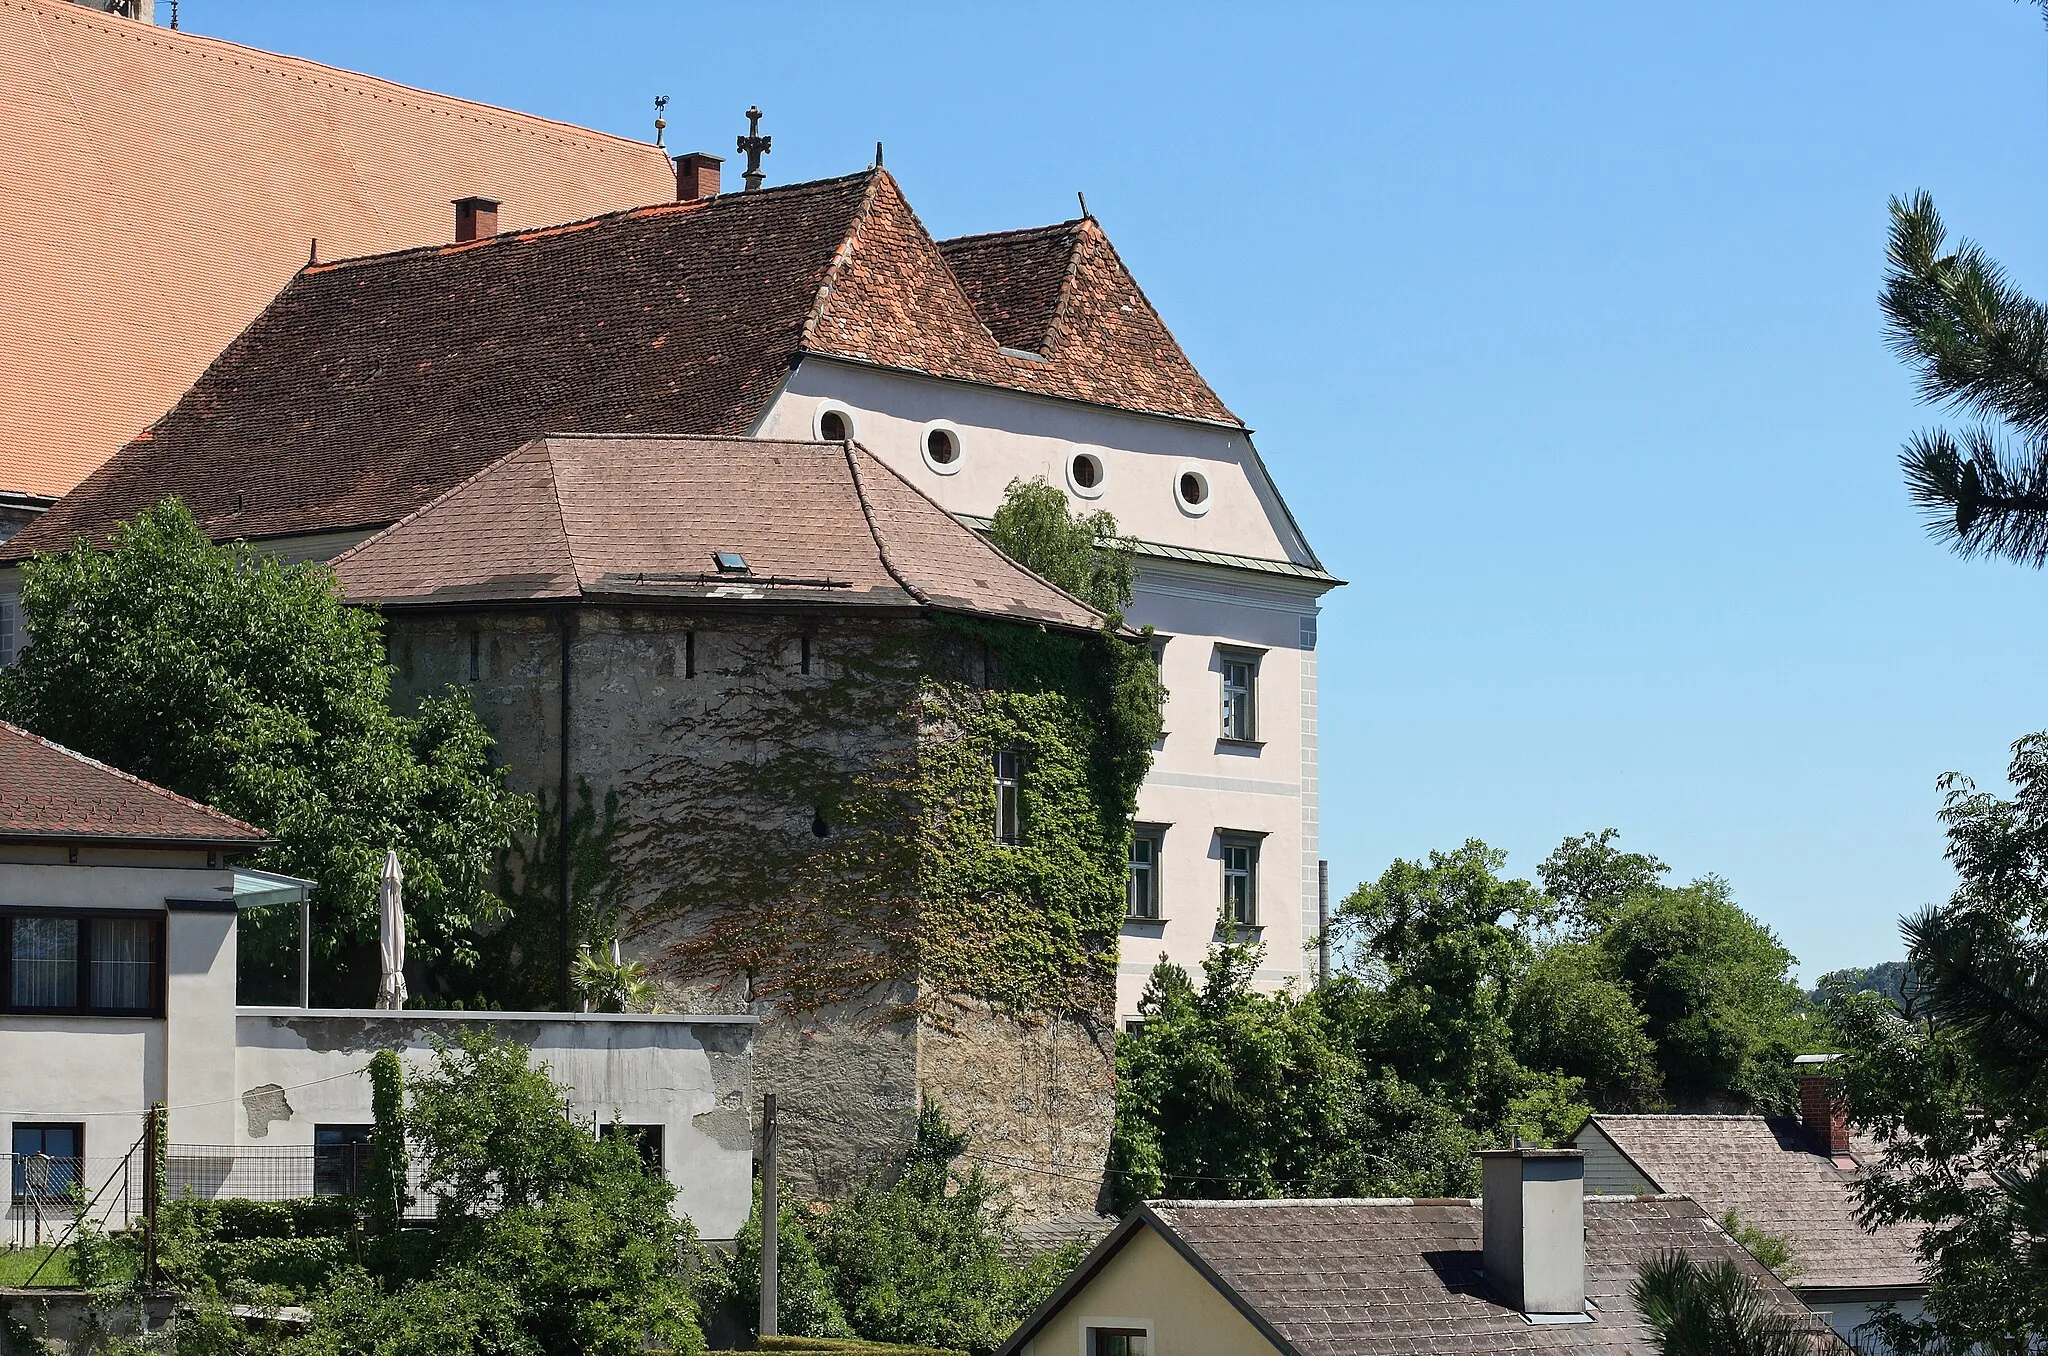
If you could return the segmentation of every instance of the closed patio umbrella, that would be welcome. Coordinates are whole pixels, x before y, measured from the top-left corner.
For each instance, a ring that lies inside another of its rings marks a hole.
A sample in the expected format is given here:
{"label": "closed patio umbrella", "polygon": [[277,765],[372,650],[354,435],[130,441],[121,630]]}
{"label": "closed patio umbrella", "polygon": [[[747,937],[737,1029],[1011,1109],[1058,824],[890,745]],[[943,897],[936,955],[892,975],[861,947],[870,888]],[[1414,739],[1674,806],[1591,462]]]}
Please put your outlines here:
{"label": "closed patio umbrella", "polygon": [[403,873],[395,850],[389,850],[380,883],[380,976],[375,1008],[401,1011],[407,994],[403,972],[405,957],[405,942],[402,888]]}

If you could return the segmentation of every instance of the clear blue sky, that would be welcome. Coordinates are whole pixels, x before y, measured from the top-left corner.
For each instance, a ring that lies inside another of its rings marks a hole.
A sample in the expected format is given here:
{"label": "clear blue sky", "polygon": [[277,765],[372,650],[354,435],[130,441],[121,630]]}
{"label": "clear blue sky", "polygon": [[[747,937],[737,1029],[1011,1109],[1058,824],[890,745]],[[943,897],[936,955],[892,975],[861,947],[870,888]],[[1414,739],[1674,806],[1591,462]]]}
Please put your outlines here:
{"label": "clear blue sky", "polygon": [[275,4],[273,0],[185,0],[189,29],[621,133],[650,136],[651,97],[668,93],[671,146],[728,152],[750,101],[767,109],[772,183],[844,173],[868,164],[877,138],[925,223],[940,236],[1067,219],[1080,188],[1198,365],[1245,420],[1327,565],[1352,582],[1329,598],[1323,631],[1324,835],[1338,893],[1401,857],[1483,836],[1526,874],[1563,835],[1609,825],[1686,876],[1715,871],[1797,952],[1805,974],[1896,956],[1898,916],[1948,893],[1934,779],[1949,768],[2001,786],[2007,744],[2048,722],[2048,576],[2004,564],[1959,562],[1923,538],[1893,461],[1908,430],[1936,420],[1881,343],[1876,305],[1889,194],[1929,188],[1954,228],[1977,237],[2037,291],[2048,291],[2048,42],[2038,10],[2006,0],[1711,5],[1414,3],[1312,7],[446,3]]}

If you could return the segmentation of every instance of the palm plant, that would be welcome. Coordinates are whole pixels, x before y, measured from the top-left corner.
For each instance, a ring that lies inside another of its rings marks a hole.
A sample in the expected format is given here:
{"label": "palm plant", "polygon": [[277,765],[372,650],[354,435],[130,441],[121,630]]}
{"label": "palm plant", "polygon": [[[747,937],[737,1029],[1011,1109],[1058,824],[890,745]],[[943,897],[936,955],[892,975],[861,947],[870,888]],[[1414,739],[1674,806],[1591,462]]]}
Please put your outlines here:
{"label": "palm plant", "polygon": [[1759,1284],[1728,1259],[1710,1265],[1698,1263],[1681,1250],[1659,1255],[1643,1263],[1630,1292],[1632,1300],[1657,1337],[1664,1356],[1810,1356],[1835,1344],[1830,1334],[1810,1320],[1771,1305]]}

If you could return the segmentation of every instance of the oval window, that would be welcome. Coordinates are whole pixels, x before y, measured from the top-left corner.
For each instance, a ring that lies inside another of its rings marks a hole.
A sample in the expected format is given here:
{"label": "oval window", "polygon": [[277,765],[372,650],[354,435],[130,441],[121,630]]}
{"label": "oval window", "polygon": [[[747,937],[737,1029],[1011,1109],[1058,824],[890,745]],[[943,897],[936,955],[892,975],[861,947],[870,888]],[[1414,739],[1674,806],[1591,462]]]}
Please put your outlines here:
{"label": "oval window", "polygon": [[822,441],[842,442],[850,440],[855,436],[851,414],[840,407],[824,406],[817,412],[815,425],[816,437]]}
{"label": "oval window", "polygon": [[1067,468],[1067,476],[1070,487],[1076,495],[1085,498],[1095,498],[1101,496],[1105,473],[1103,463],[1097,455],[1087,452],[1077,452],[1070,457]]}
{"label": "oval window", "polygon": [[935,422],[925,427],[921,451],[926,467],[937,475],[951,475],[959,470],[962,457],[962,445],[960,432],[949,423]]}
{"label": "oval window", "polygon": [[1199,470],[1185,468],[1175,479],[1175,498],[1184,512],[1198,516],[1206,512],[1210,501],[1211,489],[1207,476]]}

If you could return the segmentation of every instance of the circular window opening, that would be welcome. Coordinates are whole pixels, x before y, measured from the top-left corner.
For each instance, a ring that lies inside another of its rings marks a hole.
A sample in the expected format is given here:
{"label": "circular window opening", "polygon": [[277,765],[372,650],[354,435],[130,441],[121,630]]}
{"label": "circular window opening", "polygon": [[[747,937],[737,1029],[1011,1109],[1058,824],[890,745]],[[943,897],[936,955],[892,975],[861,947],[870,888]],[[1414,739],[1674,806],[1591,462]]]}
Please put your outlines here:
{"label": "circular window opening", "polygon": [[847,441],[851,435],[850,421],[842,411],[827,409],[818,416],[818,434],[822,441]]}
{"label": "circular window opening", "polygon": [[1207,477],[1199,471],[1190,469],[1180,472],[1175,482],[1176,499],[1183,510],[1194,515],[1204,514],[1208,509],[1211,491]]}
{"label": "circular window opening", "polygon": [[1094,453],[1080,452],[1070,458],[1067,469],[1068,480],[1071,488],[1078,495],[1085,498],[1095,498],[1101,496],[1105,473],[1103,463]]}

